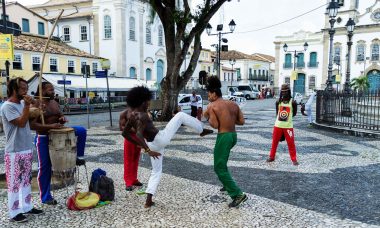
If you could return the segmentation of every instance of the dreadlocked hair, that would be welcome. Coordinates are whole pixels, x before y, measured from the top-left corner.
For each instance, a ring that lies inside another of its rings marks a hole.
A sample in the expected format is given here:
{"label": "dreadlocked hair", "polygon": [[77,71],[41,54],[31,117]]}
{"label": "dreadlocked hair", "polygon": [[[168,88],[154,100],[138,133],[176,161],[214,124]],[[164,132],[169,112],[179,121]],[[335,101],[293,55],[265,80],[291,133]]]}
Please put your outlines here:
{"label": "dreadlocked hair", "polygon": [[212,93],[216,93],[217,96],[220,97],[222,96],[221,89],[221,83],[218,77],[214,76],[209,76],[211,77],[208,77],[206,89],[208,89],[206,90]]}
{"label": "dreadlocked hair", "polygon": [[[285,92],[288,94],[289,100],[292,98],[291,94],[291,90],[290,89]],[[282,96],[280,91],[280,93],[279,102],[283,102],[284,100],[283,94]]]}
{"label": "dreadlocked hair", "polygon": [[7,94],[8,98],[12,96],[13,92],[14,91],[18,92],[19,88],[19,83],[21,82],[25,82],[27,85],[27,81],[22,78],[18,77],[17,78],[11,79],[8,84],[7,87]]}
{"label": "dreadlocked hair", "polygon": [[143,86],[139,86],[133,88],[128,92],[126,100],[129,107],[136,108],[142,105],[143,103],[152,99],[152,93],[147,87]]}

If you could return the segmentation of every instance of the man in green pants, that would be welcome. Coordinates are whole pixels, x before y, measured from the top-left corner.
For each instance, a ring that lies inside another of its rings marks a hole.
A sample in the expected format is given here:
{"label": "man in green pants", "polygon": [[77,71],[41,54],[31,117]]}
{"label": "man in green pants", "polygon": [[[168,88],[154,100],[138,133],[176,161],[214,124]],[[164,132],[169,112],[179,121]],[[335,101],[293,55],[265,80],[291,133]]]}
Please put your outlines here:
{"label": "man in green pants", "polygon": [[243,114],[238,106],[235,102],[227,100],[223,100],[221,90],[221,82],[217,77],[213,76],[208,78],[207,92],[208,90],[208,100],[211,102],[204,114],[213,128],[218,129],[218,133],[214,150],[214,170],[223,185],[222,189],[227,191],[229,195],[233,200],[229,205],[229,207],[237,207],[248,199],[247,195],[241,191],[232,178],[227,168],[227,164],[231,150],[237,141],[237,134],[235,129],[235,125],[243,125],[245,121]]}

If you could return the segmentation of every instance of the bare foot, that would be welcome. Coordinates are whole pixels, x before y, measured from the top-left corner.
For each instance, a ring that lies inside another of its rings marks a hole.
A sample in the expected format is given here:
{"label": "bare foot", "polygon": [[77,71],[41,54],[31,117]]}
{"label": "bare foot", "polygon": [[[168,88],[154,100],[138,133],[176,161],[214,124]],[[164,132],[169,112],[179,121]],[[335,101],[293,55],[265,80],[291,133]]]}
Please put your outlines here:
{"label": "bare foot", "polygon": [[148,203],[146,202],[144,206],[144,208],[150,208],[150,207],[155,205],[155,203],[153,202]]}
{"label": "bare foot", "polygon": [[149,193],[147,195],[146,202],[144,206],[145,208],[149,208],[155,204],[152,200],[152,197],[153,195]]}
{"label": "bare foot", "polygon": [[204,128],[202,133],[200,133],[201,138],[202,137],[206,135],[210,134],[214,132],[213,130],[205,129]]}

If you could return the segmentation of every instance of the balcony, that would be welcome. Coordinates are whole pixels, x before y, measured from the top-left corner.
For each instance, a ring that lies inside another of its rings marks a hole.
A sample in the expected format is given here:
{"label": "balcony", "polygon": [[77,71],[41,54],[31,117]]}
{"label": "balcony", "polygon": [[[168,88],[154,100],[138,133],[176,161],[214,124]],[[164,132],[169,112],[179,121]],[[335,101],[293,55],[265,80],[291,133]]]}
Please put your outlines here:
{"label": "balcony", "polygon": [[308,62],[308,67],[311,68],[317,68],[319,64],[319,62]]}
{"label": "balcony", "polygon": [[305,66],[305,62],[297,62],[296,67],[297,68],[304,68]]}
{"label": "balcony", "polygon": [[284,63],[283,66],[284,69],[289,69],[293,68],[293,63]]}
{"label": "balcony", "polygon": [[268,81],[269,77],[268,76],[260,75],[259,76],[255,75],[249,75],[248,80],[257,81]]}

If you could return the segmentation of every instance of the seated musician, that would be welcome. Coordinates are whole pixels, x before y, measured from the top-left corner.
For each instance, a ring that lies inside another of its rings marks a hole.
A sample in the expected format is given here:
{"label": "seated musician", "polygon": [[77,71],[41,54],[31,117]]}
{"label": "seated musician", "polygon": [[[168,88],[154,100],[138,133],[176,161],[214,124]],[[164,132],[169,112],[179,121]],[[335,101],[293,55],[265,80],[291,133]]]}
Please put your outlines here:
{"label": "seated musician", "polygon": [[[50,205],[56,205],[57,201],[52,196],[50,191],[52,167],[49,152],[49,140],[48,135],[50,129],[58,129],[63,128],[67,120],[62,113],[59,105],[54,99],[54,94],[55,94],[53,85],[49,82],[42,82],[42,94],[43,98],[41,106],[39,100],[32,106],[37,107],[43,106],[45,124],[43,125],[40,117],[31,120],[30,125],[31,129],[36,131],[35,144],[37,149],[38,159],[38,178],[37,178],[39,186],[41,202]],[[77,158],[76,165],[82,165],[86,163],[83,158],[87,133],[85,128],[80,126],[71,126],[74,130],[77,137]],[[36,94],[38,97],[39,93],[39,89],[38,87]]]}

